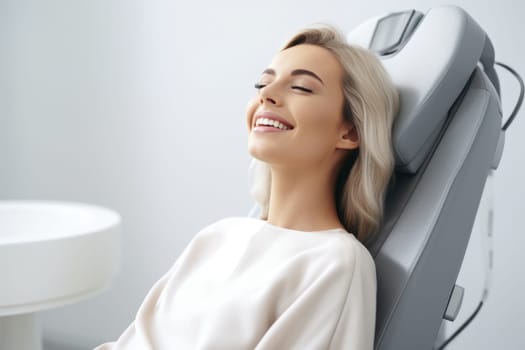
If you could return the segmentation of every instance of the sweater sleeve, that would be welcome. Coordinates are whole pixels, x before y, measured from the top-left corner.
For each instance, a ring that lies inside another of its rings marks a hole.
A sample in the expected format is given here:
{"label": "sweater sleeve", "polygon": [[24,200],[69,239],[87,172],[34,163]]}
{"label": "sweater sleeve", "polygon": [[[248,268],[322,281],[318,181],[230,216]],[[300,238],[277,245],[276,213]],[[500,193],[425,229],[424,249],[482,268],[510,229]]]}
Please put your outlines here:
{"label": "sweater sleeve", "polygon": [[256,350],[284,349],[343,350],[373,350],[374,340],[376,301],[376,278],[374,261],[366,249],[358,243],[346,239],[340,243],[328,254],[315,262],[304,271],[296,271],[307,277],[311,275],[315,276],[309,282],[278,317],[257,345]]}
{"label": "sweater sleeve", "polygon": [[330,343],[329,349],[333,350],[344,349],[373,349],[374,345],[376,310],[376,294],[377,288],[375,264],[373,259],[365,247],[360,250],[360,258],[356,263],[355,272],[340,315]]}

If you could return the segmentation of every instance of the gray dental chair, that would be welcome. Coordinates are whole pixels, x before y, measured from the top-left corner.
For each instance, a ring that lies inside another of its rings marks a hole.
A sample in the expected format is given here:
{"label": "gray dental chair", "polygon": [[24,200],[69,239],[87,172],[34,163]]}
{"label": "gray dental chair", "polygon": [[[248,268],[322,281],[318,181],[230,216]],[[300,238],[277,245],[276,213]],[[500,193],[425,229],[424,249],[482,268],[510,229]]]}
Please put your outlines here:
{"label": "gray dental chair", "polygon": [[400,111],[394,126],[393,138],[396,160],[396,172],[387,198],[385,222],[378,236],[369,246],[376,263],[378,282],[378,296],[375,350],[424,350],[433,348],[443,319],[453,320],[461,304],[462,288],[455,285],[465,252],[485,182],[490,171],[498,166],[504,144],[498,78],[494,69],[494,50],[489,38],[476,22],[462,9],[450,5],[431,9],[426,15],[416,11],[401,12],[372,19],[359,26],[348,35],[348,41],[376,51],[399,89],[401,100]]}

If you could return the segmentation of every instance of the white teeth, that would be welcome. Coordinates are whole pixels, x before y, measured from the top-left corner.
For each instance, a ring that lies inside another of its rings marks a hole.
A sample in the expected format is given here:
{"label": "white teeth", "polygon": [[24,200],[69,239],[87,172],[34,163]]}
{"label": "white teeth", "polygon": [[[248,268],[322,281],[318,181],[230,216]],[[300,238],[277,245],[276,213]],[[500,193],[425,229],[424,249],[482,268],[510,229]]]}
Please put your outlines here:
{"label": "white teeth", "polygon": [[274,127],[278,128],[282,130],[287,130],[290,128],[289,127],[278,121],[266,118],[260,118],[256,120],[256,126],[263,125],[271,126]]}

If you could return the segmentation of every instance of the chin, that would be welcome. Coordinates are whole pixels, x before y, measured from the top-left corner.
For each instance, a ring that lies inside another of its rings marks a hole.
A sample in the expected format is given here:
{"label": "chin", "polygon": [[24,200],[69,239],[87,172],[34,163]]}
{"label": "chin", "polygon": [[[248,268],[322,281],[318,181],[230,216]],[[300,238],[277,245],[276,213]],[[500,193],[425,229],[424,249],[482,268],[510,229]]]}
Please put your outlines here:
{"label": "chin", "polygon": [[249,154],[254,158],[264,162],[268,162],[268,152],[264,152],[266,151],[257,147],[253,147],[249,146],[248,149]]}
{"label": "chin", "polygon": [[249,154],[254,158],[266,163],[270,164],[275,163],[280,163],[284,162],[282,151],[276,149],[270,149],[274,147],[264,147],[256,146],[249,144],[248,149]]}

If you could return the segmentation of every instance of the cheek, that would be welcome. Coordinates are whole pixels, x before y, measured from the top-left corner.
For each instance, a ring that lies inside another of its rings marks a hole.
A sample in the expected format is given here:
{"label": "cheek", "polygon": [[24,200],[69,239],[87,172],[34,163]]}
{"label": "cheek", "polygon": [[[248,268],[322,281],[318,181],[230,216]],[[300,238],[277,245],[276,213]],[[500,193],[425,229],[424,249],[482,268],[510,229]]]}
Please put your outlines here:
{"label": "cheek", "polygon": [[296,148],[302,153],[307,154],[312,158],[321,159],[331,155],[338,141],[339,133],[339,128],[342,117],[342,112],[335,102],[323,100],[315,104],[304,104],[298,112],[301,117],[301,133],[297,133],[298,141],[301,146]]}
{"label": "cheek", "polygon": [[342,118],[342,113],[338,107],[332,101],[320,100],[315,103],[310,103],[302,105],[298,111],[298,115],[302,116],[303,124],[304,128],[311,132],[319,134],[332,133],[336,130]]}

